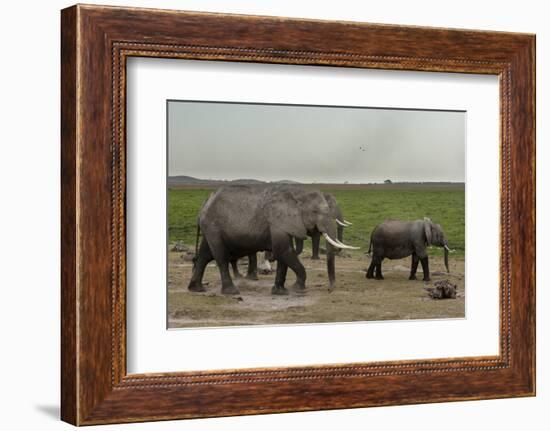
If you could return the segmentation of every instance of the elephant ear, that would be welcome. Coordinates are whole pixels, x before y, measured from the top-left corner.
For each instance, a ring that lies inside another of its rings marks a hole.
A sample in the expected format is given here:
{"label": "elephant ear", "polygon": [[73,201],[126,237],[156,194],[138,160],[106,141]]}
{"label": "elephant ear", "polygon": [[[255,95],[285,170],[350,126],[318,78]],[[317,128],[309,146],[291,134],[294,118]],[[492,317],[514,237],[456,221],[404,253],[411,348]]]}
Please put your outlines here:
{"label": "elephant ear", "polygon": [[323,193],[323,196],[327,202],[331,215],[337,216],[336,211],[337,213],[337,204],[335,199],[334,196],[329,193]]}
{"label": "elephant ear", "polygon": [[298,202],[290,192],[285,190],[281,190],[272,193],[265,205],[266,215],[271,227],[285,232],[294,237],[302,240],[307,238],[307,232],[302,217]]}
{"label": "elephant ear", "polygon": [[427,244],[428,246],[432,244],[432,222],[429,218],[425,217],[424,220],[424,230],[426,238]]}

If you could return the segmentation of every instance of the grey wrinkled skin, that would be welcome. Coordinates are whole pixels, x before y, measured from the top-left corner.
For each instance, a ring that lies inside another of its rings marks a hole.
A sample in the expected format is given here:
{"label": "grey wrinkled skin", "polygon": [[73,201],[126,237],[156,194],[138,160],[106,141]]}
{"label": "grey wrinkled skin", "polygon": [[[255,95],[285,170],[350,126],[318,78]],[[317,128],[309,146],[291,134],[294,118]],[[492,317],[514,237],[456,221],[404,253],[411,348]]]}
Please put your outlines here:
{"label": "grey wrinkled skin", "polygon": [[[323,193],[323,197],[324,196],[329,206],[331,218],[343,221],[344,217],[342,212],[335,198],[332,194],[328,193]],[[318,231],[311,234],[312,242],[312,255],[311,259],[316,260],[320,259],[319,251],[320,247],[320,239],[321,235]],[[337,239],[341,242],[343,242],[343,235],[344,227],[340,225],[337,225]],[[303,251],[303,240],[298,239],[294,242],[296,242],[296,249],[299,254]]]}
{"label": "grey wrinkled skin", "polygon": [[[253,254],[248,255],[248,267],[247,274],[244,278],[251,280],[258,280],[258,271],[257,258],[256,253],[251,253]],[[240,278],[244,277],[240,273],[238,269],[238,262],[239,258],[232,258],[230,262],[232,269],[234,278]],[[196,263],[198,253],[199,239],[199,235],[200,229],[197,230],[197,235],[195,251],[195,257],[192,261]],[[273,262],[272,256],[268,251],[264,255],[264,259]],[[205,205],[213,194],[212,192],[207,199],[203,203],[199,212],[200,213]],[[197,218],[197,226],[199,226],[199,221]]]}
{"label": "grey wrinkled skin", "polygon": [[[323,193],[323,194],[329,206],[331,217],[338,220],[343,221],[344,217],[342,212],[334,196],[329,193]],[[320,244],[321,232],[315,231],[310,234],[312,241],[312,260],[320,260]],[[255,254],[248,256],[248,270],[245,278],[252,280],[258,280],[257,271],[257,258]],[[304,240],[295,238],[293,240],[295,249],[298,255],[302,253],[304,244]],[[237,258],[231,261],[234,278],[242,278],[237,266]],[[343,235],[344,227],[340,225],[337,225],[337,239],[343,243]],[[263,256],[265,260],[269,260],[267,256]],[[339,249],[335,252],[338,253]]]}
{"label": "grey wrinkled skin", "polygon": [[[202,236],[196,257],[192,276],[188,288],[192,291],[205,291],[202,281],[205,267],[210,261],[215,260],[219,269],[222,283],[222,294],[235,294],[240,293],[231,278],[228,267],[230,262],[244,256],[249,256],[261,251],[269,251],[277,262],[277,274],[272,294],[288,294],[284,285],[289,266],[296,274],[295,290],[305,290],[306,273],[292,244],[292,238],[304,239],[316,231],[325,232],[334,239],[336,234],[335,223],[331,218],[328,203],[320,192],[287,185],[231,185],[221,187],[208,198],[199,213],[199,226]],[[334,258],[335,248],[327,243],[327,268],[331,288],[335,281]]]}
{"label": "grey wrinkled skin", "polygon": [[[424,218],[423,220],[409,221],[386,221],[380,224],[373,230],[368,253],[372,253],[372,259],[366,275],[367,278],[383,279],[381,265],[384,258],[399,259],[412,256],[411,269],[409,279],[415,281],[418,262],[422,264],[424,282],[430,280],[427,247],[431,245],[443,247],[448,246],[447,239],[441,226],[433,223],[430,219]],[[445,248],[445,263],[448,273],[448,250]]]}

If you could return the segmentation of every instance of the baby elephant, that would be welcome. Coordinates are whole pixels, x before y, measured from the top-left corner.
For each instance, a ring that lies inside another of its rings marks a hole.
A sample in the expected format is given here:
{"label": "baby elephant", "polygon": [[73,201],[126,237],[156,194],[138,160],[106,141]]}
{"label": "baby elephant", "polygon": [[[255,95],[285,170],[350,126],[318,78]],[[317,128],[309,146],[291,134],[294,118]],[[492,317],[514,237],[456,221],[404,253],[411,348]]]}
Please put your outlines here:
{"label": "baby elephant", "polygon": [[422,220],[410,221],[386,221],[378,225],[372,232],[368,254],[372,253],[372,260],[366,275],[367,278],[383,279],[381,265],[384,258],[399,259],[412,255],[412,262],[409,280],[415,280],[419,261],[421,262],[425,281],[429,281],[430,279],[427,250],[428,246],[432,245],[444,247],[444,260],[447,271],[449,273],[448,260],[449,249],[447,240],[442,228],[439,224],[434,224],[428,217]]}

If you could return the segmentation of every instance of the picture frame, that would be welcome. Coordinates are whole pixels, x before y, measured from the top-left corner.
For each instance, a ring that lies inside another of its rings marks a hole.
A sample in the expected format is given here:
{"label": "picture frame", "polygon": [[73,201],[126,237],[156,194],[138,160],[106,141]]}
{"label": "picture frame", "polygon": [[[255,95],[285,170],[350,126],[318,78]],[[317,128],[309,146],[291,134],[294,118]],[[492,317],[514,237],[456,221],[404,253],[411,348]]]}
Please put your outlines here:
{"label": "picture frame", "polygon": [[[83,425],[407,404],[528,396],[535,396],[535,36],[527,34],[353,23],[85,5],[75,5],[61,12],[61,318],[61,419],[69,423]],[[500,355],[487,357],[470,356],[434,359],[264,368],[135,374],[126,373],[126,87],[126,59],[137,56],[146,57],[378,69],[486,74],[498,75],[500,91],[500,221],[500,277]]]}

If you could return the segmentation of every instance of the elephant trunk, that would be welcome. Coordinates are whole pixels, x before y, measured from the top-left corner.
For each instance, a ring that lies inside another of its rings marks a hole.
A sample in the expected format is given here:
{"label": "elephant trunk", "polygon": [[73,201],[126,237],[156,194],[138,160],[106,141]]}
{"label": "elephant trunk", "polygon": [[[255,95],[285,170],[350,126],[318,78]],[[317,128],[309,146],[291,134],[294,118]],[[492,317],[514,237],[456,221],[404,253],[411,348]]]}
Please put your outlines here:
{"label": "elephant trunk", "polygon": [[329,244],[327,246],[327,253],[326,257],[327,263],[327,270],[329,281],[329,291],[333,290],[335,286],[335,250],[333,246]]}
{"label": "elephant trunk", "polygon": [[327,271],[329,282],[329,291],[332,291],[335,287],[335,254],[338,250],[329,240],[329,238],[334,237],[336,233],[333,226],[329,224],[327,230],[329,232],[324,232],[324,236],[326,241],[326,255]]}
{"label": "elephant trunk", "polygon": [[303,249],[304,241],[303,239],[295,238],[294,237],[295,246],[295,250],[298,255],[299,255],[302,253]]}
{"label": "elephant trunk", "polygon": [[326,222],[317,226],[318,229],[322,234],[326,241],[327,270],[329,279],[329,290],[332,291],[335,286],[335,253],[341,249],[358,249],[360,248],[346,245],[334,239],[337,233],[333,223],[329,222]]}
{"label": "elephant trunk", "polygon": [[449,250],[447,246],[445,247],[444,248],[444,263],[448,274],[450,272],[449,269],[449,264],[448,260]]}

